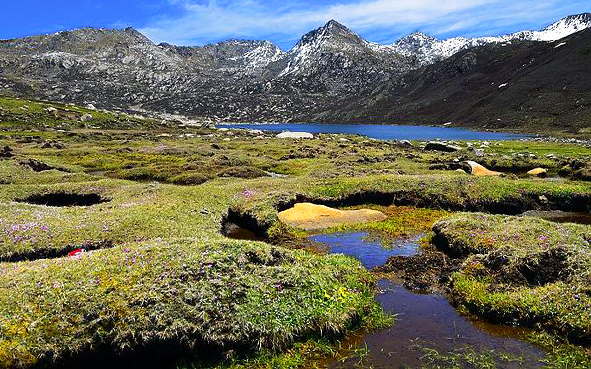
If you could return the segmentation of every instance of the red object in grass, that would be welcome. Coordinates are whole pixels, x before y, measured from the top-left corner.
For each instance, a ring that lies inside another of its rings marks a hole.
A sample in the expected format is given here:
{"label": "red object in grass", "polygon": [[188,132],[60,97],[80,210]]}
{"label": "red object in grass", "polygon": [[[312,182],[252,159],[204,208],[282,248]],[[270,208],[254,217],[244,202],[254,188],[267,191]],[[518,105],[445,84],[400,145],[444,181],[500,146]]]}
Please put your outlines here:
{"label": "red object in grass", "polygon": [[72,256],[77,256],[86,251],[82,248],[80,248],[75,250],[74,250],[68,253],[70,254],[67,255]]}

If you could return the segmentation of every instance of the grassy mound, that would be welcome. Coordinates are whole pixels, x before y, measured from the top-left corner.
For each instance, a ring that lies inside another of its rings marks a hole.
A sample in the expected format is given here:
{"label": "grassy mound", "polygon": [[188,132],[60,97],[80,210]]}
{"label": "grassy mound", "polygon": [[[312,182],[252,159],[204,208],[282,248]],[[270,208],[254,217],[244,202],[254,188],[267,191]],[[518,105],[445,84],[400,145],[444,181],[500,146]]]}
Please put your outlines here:
{"label": "grassy mound", "polygon": [[558,224],[531,217],[513,217],[478,214],[460,214],[438,222],[434,227],[435,239],[439,246],[452,255],[466,257],[460,271],[453,275],[453,291],[460,301],[472,310],[482,315],[489,316],[504,322],[534,324],[565,335],[575,341],[591,342],[591,227],[573,224]]}
{"label": "grassy mound", "polygon": [[370,275],[355,261],[342,256],[320,257],[301,252],[283,250],[263,244],[229,241],[178,240],[171,242],[157,241],[124,245],[114,249],[89,252],[77,257],[0,265],[0,358],[3,367],[19,367],[71,359],[105,348],[107,353],[123,353],[165,343],[177,353],[204,345],[227,349],[283,348],[300,337],[319,332],[332,333],[343,332],[355,320],[366,314],[373,304]]}

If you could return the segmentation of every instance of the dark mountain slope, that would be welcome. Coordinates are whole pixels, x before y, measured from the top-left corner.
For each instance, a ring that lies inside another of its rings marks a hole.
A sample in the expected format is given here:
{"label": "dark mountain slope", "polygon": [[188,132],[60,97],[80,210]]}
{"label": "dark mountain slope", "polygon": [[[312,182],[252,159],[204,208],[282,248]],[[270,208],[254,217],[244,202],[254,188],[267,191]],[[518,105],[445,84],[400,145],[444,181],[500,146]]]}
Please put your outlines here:
{"label": "dark mountain slope", "polygon": [[462,125],[497,129],[562,130],[574,132],[591,127],[591,28],[551,43],[526,41],[509,44],[493,44],[463,51],[445,60],[408,74],[401,81],[391,81],[377,88],[366,98],[350,101],[346,108],[341,105],[340,110],[330,109],[334,114],[319,114],[319,118],[327,121],[338,120],[355,121],[395,122],[401,119],[408,122],[439,123],[454,121]]}

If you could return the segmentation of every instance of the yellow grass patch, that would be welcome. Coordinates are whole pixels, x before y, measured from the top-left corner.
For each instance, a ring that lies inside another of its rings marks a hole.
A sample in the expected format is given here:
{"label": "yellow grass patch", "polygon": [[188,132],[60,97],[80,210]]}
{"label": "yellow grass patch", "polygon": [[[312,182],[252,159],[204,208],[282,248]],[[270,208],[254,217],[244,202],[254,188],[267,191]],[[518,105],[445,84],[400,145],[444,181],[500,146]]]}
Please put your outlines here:
{"label": "yellow grass patch", "polygon": [[374,221],[383,221],[387,216],[380,211],[367,209],[351,210],[342,210],[331,208],[326,206],[309,203],[297,203],[293,208],[283,211],[278,214],[280,220],[287,225],[308,230],[329,228],[341,225],[367,222]]}

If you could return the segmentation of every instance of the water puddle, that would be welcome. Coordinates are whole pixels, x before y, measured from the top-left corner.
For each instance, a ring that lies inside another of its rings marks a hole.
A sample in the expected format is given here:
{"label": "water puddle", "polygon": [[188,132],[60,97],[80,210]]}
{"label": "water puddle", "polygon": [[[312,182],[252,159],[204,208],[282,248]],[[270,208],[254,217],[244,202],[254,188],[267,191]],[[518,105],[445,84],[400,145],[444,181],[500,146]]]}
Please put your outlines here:
{"label": "water puddle", "polygon": [[[318,364],[322,367],[337,368],[357,368],[361,367],[384,368],[411,368],[429,365],[448,367],[451,359],[459,367],[481,367],[486,360],[492,360],[498,367],[509,368],[530,368],[543,366],[539,361],[544,358],[544,351],[519,339],[527,334],[527,330],[516,327],[495,325],[472,317],[460,315],[441,293],[418,293],[407,290],[400,283],[383,279],[378,282],[379,292],[375,297],[386,312],[397,316],[394,326],[390,328],[371,333],[361,332],[348,338],[343,344],[345,352],[341,354],[345,359],[330,358]],[[345,254],[358,258],[366,268],[370,268],[384,264],[390,256],[412,256],[419,252],[418,236],[410,239],[387,243],[371,237],[366,232],[340,233],[317,235],[309,237],[313,241],[326,244],[331,252]],[[446,359],[438,354],[447,355]],[[483,360],[480,364],[474,360]]]}
{"label": "water puddle", "polygon": [[522,216],[532,216],[541,218],[547,220],[560,223],[575,223],[580,224],[591,225],[591,213],[580,212],[576,212],[552,211],[540,211],[535,210],[522,213]]}
{"label": "water puddle", "polygon": [[227,237],[233,239],[241,240],[258,241],[265,241],[264,237],[261,236],[250,230],[241,227],[233,223],[228,223],[224,225],[223,234]]}
{"label": "water puddle", "polygon": [[370,236],[368,232],[338,232],[331,234],[324,234],[314,235],[309,237],[310,241],[318,242],[327,245],[330,253],[340,253],[355,257],[360,260],[363,266],[369,269],[385,264],[390,256],[414,256],[418,251],[420,246],[418,242],[422,235],[417,236],[406,240],[399,240],[385,244],[378,238]]}

